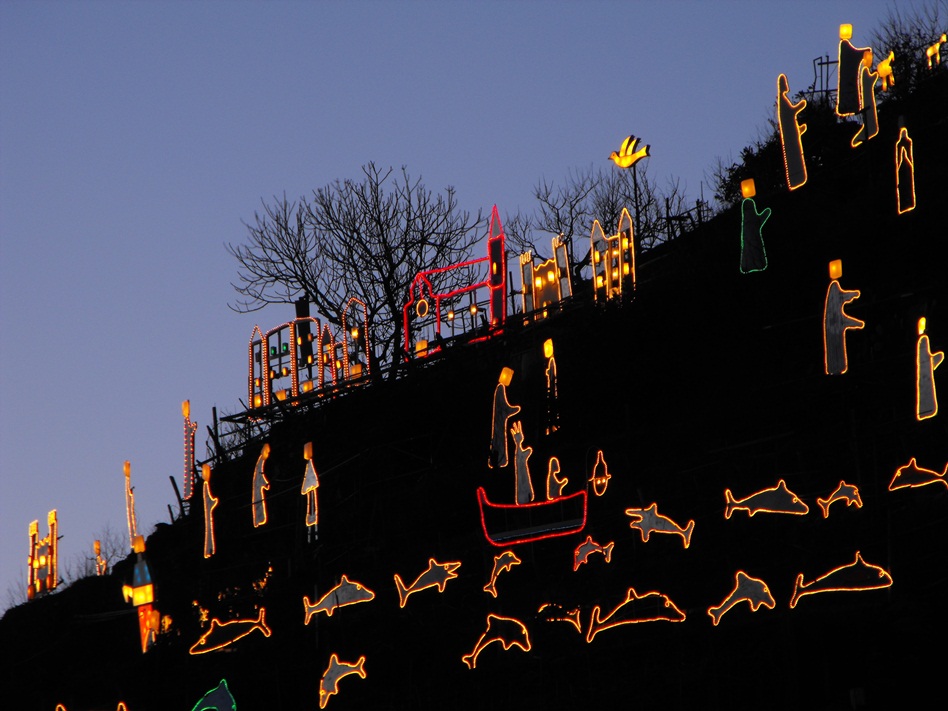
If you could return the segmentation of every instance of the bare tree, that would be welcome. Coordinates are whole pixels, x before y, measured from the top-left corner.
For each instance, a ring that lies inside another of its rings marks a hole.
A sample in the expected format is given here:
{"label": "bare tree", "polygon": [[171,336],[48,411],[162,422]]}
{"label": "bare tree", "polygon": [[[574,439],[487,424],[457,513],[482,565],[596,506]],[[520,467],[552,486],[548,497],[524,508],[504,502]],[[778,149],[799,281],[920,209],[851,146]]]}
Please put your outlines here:
{"label": "bare tree", "polygon": [[[289,202],[285,196],[255,215],[254,224],[248,224],[247,244],[226,246],[239,263],[238,282],[233,285],[241,298],[231,307],[242,313],[257,310],[268,304],[288,304],[305,297],[328,322],[340,325],[342,309],[349,297],[356,296],[366,304],[374,346],[372,372],[380,373],[379,364],[390,362],[392,378],[398,373],[402,335],[402,310],[412,280],[419,271],[457,263],[469,258],[483,222],[480,211],[474,216],[458,208],[453,187],[447,187],[443,194],[434,194],[417,178],[412,178],[404,166],[399,172],[370,163],[362,167],[363,179],[337,181],[314,191],[312,198]],[[443,282],[436,287],[449,288],[449,281],[466,278],[462,272],[448,272],[438,276]]]}
{"label": "bare tree", "polygon": [[887,91],[877,94],[881,103],[905,100],[920,84],[925,82],[932,74],[925,51],[948,29],[948,1],[938,0],[927,7],[899,8],[893,4],[881,26],[869,36],[873,49],[880,54],[874,58],[876,62],[883,61],[891,52],[893,57],[891,63],[895,82]]}

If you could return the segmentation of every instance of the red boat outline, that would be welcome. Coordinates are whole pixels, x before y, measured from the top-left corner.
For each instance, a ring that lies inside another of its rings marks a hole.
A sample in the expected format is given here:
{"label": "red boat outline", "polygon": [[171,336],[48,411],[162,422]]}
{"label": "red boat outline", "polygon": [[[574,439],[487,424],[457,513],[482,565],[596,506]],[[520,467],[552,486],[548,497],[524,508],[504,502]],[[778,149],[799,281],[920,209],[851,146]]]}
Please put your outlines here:
{"label": "red boat outline", "polygon": [[[582,531],[586,526],[588,497],[586,489],[550,500],[532,502],[521,504],[506,504],[494,503],[489,500],[483,487],[478,487],[477,494],[482,529],[488,542],[497,547],[506,547],[556,537],[568,535]],[[571,506],[574,501],[581,501],[582,517],[569,519],[562,521],[562,528],[551,527],[551,525],[532,526],[508,531],[509,536],[501,538],[489,531],[485,515],[485,506],[488,510],[512,512],[536,512],[564,505]]]}

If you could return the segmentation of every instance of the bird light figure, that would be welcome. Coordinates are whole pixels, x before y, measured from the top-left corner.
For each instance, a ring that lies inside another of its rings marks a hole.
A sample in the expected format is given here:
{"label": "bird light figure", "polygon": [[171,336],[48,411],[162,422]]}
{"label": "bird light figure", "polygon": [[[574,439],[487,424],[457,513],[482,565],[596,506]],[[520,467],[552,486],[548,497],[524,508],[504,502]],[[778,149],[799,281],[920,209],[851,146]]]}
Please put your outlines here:
{"label": "bird light figure", "polygon": [[647,143],[639,147],[639,138],[633,135],[629,135],[623,142],[618,152],[611,152],[610,159],[619,167],[625,169],[629,168],[643,158],[650,156],[650,147]]}

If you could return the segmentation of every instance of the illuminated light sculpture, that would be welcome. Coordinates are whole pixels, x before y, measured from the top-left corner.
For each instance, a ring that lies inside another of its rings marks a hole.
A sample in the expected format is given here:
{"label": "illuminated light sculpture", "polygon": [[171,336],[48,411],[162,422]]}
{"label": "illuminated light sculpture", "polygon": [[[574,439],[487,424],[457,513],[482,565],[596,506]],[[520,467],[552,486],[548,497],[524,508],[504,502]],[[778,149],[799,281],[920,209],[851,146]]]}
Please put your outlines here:
{"label": "illuminated light sculpture", "polygon": [[533,447],[523,447],[524,436],[521,422],[517,421],[513,423],[510,431],[515,445],[514,463],[515,479],[515,501],[519,504],[526,504],[534,500],[534,493],[528,461],[533,452]]}
{"label": "illuminated light sculpture", "polygon": [[535,265],[533,254],[529,251],[520,255],[519,260],[521,270],[522,286],[521,291],[523,314],[534,314],[534,318],[538,320],[546,316],[546,310],[572,295],[572,291],[568,257],[566,246],[559,236],[552,237],[552,257]]}
{"label": "illuminated light sculpture", "polygon": [[889,55],[883,60],[878,63],[876,70],[881,83],[880,87],[882,91],[887,91],[889,87],[894,86],[895,80],[892,65],[894,58],[894,51],[890,51]]}
{"label": "illuminated light sculpture", "polygon": [[253,523],[255,528],[266,524],[267,520],[267,515],[265,493],[269,488],[269,482],[265,475],[265,464],[270,452],[270,443],[264,443],[255,466],[252,484],[252,507]]}
{"label": "illuminated light sculpture", "polygon": [[547,360],[547,365],[545,370],[546,382],[546,414],[545,433],[549,435],[559,430],[559,410],[558,397],[557,370],[552,339],[547,339],[544,343],[544,356]]}
{"label": "illuminated light sculpture", "polygon": [[513,373],[512,369],[504,367],[501,372],[493,397],[491,450],[488,464],[490,468],[497,467],[502,468],[508,465],[507,424],[510,418],[520,412],[521,408],[519,405],[513,405],[507,400],[506,388],[510,383]]}
{"label": "illuminated light sculpture", "polygon": [[323,612],[332,617],[333,612],[342,607],[372,601],[375,597],[375,593],[357,581],[350,581],[344,573],[339,583],[315,603],[310,602],[308,596],[303,597],[304,610],[305,616],[304,625],[308,625],[313,615]]}
{"label": "illuminated light sculpture", "polygon": [[916,458],[912,457],[908,464],[898,468],[888,486],[889,492],[905,488],[916,488],[932,484],[944,484],[948,489],[948,464],[946,464],[945,471],[941,473],[928,469],[922,468],[917,465]]}
{"label": "illuminated light sculpture", "polygon": [[443,593],[448,581],[457,578],[457,571],[461,565],[461,561],[438,563],[434,558],[430,558],[428,568],[419,575],[407,588],[399,574],[394,575],[395,584],[399,597],[399,608],[404,608],[410,595],[429,588],[437,587],[439,593]]}
{"label": "illuminated light sculpture", "polygon": [[94,540],[94,546],[96,576],[103,576],[107,574],[108,570],[108,561],[101,556],[101,544],[100,540]]}
{"label": "illuminated light sculpture", "polygon": [[345,350],[343,343],[337,343],[328,322],[320,329],[317,341],[318,379],[318,385],[320,389],[336,385],[343,364],[341,355],[338,351]]}
{"label": "illuminated light sculpture", "polygon": [[775,513],[780,514],[803,515],[808,514],[809,508],[796,494],[788,490],[784,480],[780,479],[776,486],[759,491],[741,500],[735,500],[730,489],[725,489],[725,519],[729,519],[735,510],[746,510],[751,517],[758,513]]}
{"label": "illuminated light sculpture", "polygon": [[908,129],[903,126],[899,132],[899,136],[895,144],[895,160],[896,182],[897,212],[901,214],[913,210],[916,206],[914,174],[914,159],[913,142],[908,133]]}
{"label": "illuminated light sculpture", "polygon": [[806,124],[799,121],[799,114],[806,108],[807,102],[802,97],[796,105],[788,98],[789,88],[788,80],[785,74],[779,74],[777,81],[777,116],[788,189],[792,191],[801,187],[807,182],[807,172],[802,143],[802,136],[806,130]]}
{"label": "illuminated light sculpture", "polygon": [[793,595],[790,602],[790,608],[794,608],[802,597],[809,595],[828,592],[875,590],[890,587],[893,581],[891,575],[881,567],[873,564],[866,563],[858,550],[853,562],[847,565],[840,566],[809,582],[805,582],[803,573],[798,574],[796,578]]}
{"label": "illuminated light sculpture", "polygon": [[363,679],[367,678],[364,666],[366,658],[363,654],[355,663],[341,662],[334,652],[331,656],[329,664],[320,681],[319,692],[319,709],[325,708],[331,696],[339,693],[338,685],[340,680],[347,676],[355,674]]}
{"label": "illuminated light sculpture", "polygon": [[129,548],[134,549],[134,540],[138,536],[137,521],[135,509],[134,490],[130,483],[130,462],[126,460],[124,463],[125,493],[127,521],[129,540]]}
{"label": "illuminated light sculpture", "polygon": [[847,484],[845,481],[841,480],[835,491],[826,498],[818,498],[817,502],[823,513],[824,518],[828,518],[830,505],[838,501],[845,502],[847,506],[854,506],[861,509],[863,504],[858,488],[854,485]]}
{"label": "illuminated light sculpture", "polygon": [[546,499],[549,501],[562,497],[564,488],[569,483],[566,477],[560,478],[556,475],[560,473],[560,465],[557,457],[550,457],[548,464],[548,471],[546,479]]}
{"label": "illuminated light sculpture", "polygon": [[762,606],[772,609],[777,605],[766,583],[762,580],[751,577],[743,571],[738,571],[735,576],[735,587],[719,605],[708,608],[707,612],[712,619],[714,626],[718,625],[722,616],[739,603],[746,601],[749,605],[752,612],[756,612]]}
{"label": "illuminated light sculpture", "polygon": [[182,413],[184,420],[184,460],[183,485],[183,499],[186,501],[190,500],[193,494],[195,474],[195,433],[198,427],[198,422],[193,422],[190,418],[190,404],[189,400],[182,401]]}
{"label": "illuminated light sculpture", "polygon": [[855,148],[864,141],[871,139],[877,135],[879,130],[877,107],[875,95],[875,85],[878,79],[878,74],[872,71],[872,50],[867,50],[864,55],[859,74],[860,87],[862,107],[861,112],[863,122],[858,131],[851,140],[851,146]]}
{"label": "illuminated light sculpture", "polygon": [[940,366],[944,359],[944,352],[931,352],[929,337],[926,332],[926,320],[923,316],[918,322],[918,337],[916,351],[916,417],[919,421],[933,417],[937,414],[938,408],[934,376],[934,370]]}
{"label": "illuminated light sculpture", "polygon": [[265,608],[261,607],[256,619],[235,619],[223,622],[216,618],[211,618],[210,627],[191,647],[188,653],[195,655],[220,650],[231,645],[255,631],[259,631],[266,637],[270,637],[271,631],[265,621]]}
{"label": "illuminated light sculpture", "polygon": [[[310,384],[307,389],[311,389],[315,379],[317,387],[323,387],[322,370],[313,351],[314,334],[321,334],[320,324],[317,319],[306,316],[280,325],[263,334],[258,326],[254,326],[248,350],[248,393],[251,410],[269,406],[275,399],[280,400],[299,397],[301,390],[301,369],[306,377],[305,382]],[[314,379],[313,369],[317,371]]]}
{"label": "illuminated light sculpture", "polygon": [[307,442],[304,446],[304,457],[306,464],[301,490],[301,495],[305,496],[307,504],[305,523],[307,527],[317,527],[318,523],[318,495],[319,479],[313,461],[313,453],[312,442]]}
{"label": "illuminated light sculpture", "polygon": [[595,301],[606,301],[620,297],[624,294],[631,296],[634,292],[636,280],[635,271],[635,250],[633,222],[627,209],[623,208],[619,221],[617,234],[606,237],[598,220],[594,222],[591,231],[591,256],[593,271]]}
{"label": "illuminated light sculpture", "polygon": [[611,562],[611,558],[614,547],[614,542],[610,542],[604,546],[594,542],[591,535],[574,550],[573,572],[577,571],[580,566],[588,562],[590,556],[596,553],[601,553],[604,557],[606,563]]}
{"label": "illuminated light sculpture", "polygon": [[135,538],[134,551],[136,555],[136,560],[133,570],[132,586],[123,585],[123,595],[126,601],[131,603],[136,607],[154,602],[154,588],[149,567],[144,557],[145,547],[144,537],[140,535]]}
{"label": "illuminated light sculpture", "polygon": [[837,77],[837,95],[836,112],[838,116],[842,117],[854,115],[862,110],[864,106],[860,78],[860,72],[865,54],[870,48],[858,48],[851,45],[852,29],[851,24],[841,24],[839,30],[839,47]]}
{"label": "illuminated light sculpture", "polygon": [[611,476],[608,470],[608,466],[604,458],[603,452],[599,449],[590,479],[595,494],[600,497],[604,495],[607,489]]}
{"label": "illuminated light sculpture", "polygon": [[38,520],[32,521],[29,526],[30,552],[28,559],[28,581],[27,596],[30,601],[38,594],[46,593],[56,588],[58,584],[58,529],[57,512],[55,509],[48,512],[47,520],[48,524],[48,535],[40,540],[38,532]]}
{"label": "illuminated light sculpture", "polygon": [[500,643],[505,652],[515,646],[526,652],[530,652],[531,644],[527,627],[517,618],[505,617],[491,613],[487,617],[487,627],[478,640],[470,653],[462,656],[462,661],[471,669],[476,668],[478,655],[489,645],[495,643]]}
{"label": "illuminated light sculpture", "polygon": [[191,711],[236,711],[236,702],[229,689],[226,679],[222,679],[218,686],[208,691],[195,705]]}
{"label": "illuminated light sculpture", "polygon": [[490,593],[495,599],[497,596],[496,582],[499,575],[504,572],[511,570],[513,566],[521,564],[522,561],[511,551],[506,551],[494,557],[493,569],[488,583],[484,586],[483,591]]}
{"label": "illuminated light sculpture", "polygon": [[202,486],[203,498],[205,527],[204,548],[204,558],[209,558],[213,556],[216,550],[214,526],[213,512],[217,505],[219,500],[213,496],[210,486],[211,469],[209,464],[203,464],[202,469],[203,488]]}
{"label": "illuminated light sculpture", "polygon": [[585,490],[546,501],[532,502],[525,504],[502,504],[489,501],[483,487],[478,487],[477,494],[483,531],[488,542],[498,547],[521,544],[580,532],[585,527],[587,514],[587,494]]}
{"label": "illuminated light sculpture", "polygon": [[658,621],[681,622],[686,619],[686,614],[675,605],[667,595],[654,591],[647,592],[640,595],[630,586],[625,596],[605,617],[600,617],[601,609],[599,605],[593,606],[586,638],[587,643],[591,643],[597,634],[605,630],[624,625]]}
{"label": "illuminated light sculpture", "polygon": [[544,603],[538,610],[538,615],[541,620],[549,622],[565,622],[573,626],[578,633],[582,634],[580,617],[581,613],[579,606],[568,611],[561,605],[554,603]]}
{"label": "illuminated light sculpture", "polygon": [[829,263],[830,283],[827,290],[824,308],[823,328],[825,374],[842,374],[848,371],[848,360],[846,342],[846,332],[851,329],[861,330],[866,322],[848,315],[845,311],[845,305],[859,298],[862,293],[858,290],[843,290],[838,281],[842,274],[842,260],[835,260]]}
{"label": "illuminated light sculpture", "polygon": [[651,533],[661,533],[681,536],[685,550],[690,546],[690,542],[695,526],[695,521],[691,519],[684,528],[675,523],[672,519],[658,513],[657,503],[652,503],[648,508],[631,508],[625,509],[625,514],[633,519],[629,525],[631,529],[639,529],[643,542],[648,543]]}
{"label": "illuminated light sculpture", "polygon": [[343,351],[344,355],[343,364],[343,376],[345,380],[355,380],[371,375],[371,360],[370,351],[371,345],[369,335],[367,307],[363,301],[356,297],[350,297],[342,313]]}
{"label": "illuminated light sculpture", "polygon": [[766,251],[762,235],[762,229],[771,215],[771,208],[767,207],[758,213],[754,197],[756,192],[753,178],[742,181],[741,186],[743,198],[741,205],[741,246],[740,269],[743,274],[765,270],[768,265]]}
{"label": "illuminated light sculpture", "polygon": [[620,168],[626,169],[631,167],[636,164],[639,160],[650,156],[650,147],[648,144],[638,147],[638,143],[639,139],[634,135],[630,135],[622,142],[619,152],[612,152],[609,158]]}
{"label": "illuminated light sculpture", "polygon": [[[432,315],[435,332],[432,337],[437,341],[441,336],[441,325],[443,320],[442,307],[464,293],[473,296],[477,289],[487,287],[489,294],[489,309],[488,318],[489,328],[493,330],[503,326],[506,316],[505,288],[506,284],[506,257],[504,245],[505,236],[496,205],[494,204],[490,220],[487,247],[487,256],[454,265],[426,270],[418,273],[410,284],[408,301],[403,305],[404,350],[405,354],[413,352],[412,343],[411,313],[422,319]],[[449,272],[472,267],[482,265],[488,266],[488,276],[482,280],[445,292],[436,292],[432,281]],[[441,349],[438,345],[432,348],[426,347],[419,355],[428,355]],[[471,309],[472,318],[478,311],[477,305],[472,302]]]}
{"label": "illuminated light sculpture", "polygon": [[154,644],[160,631],[161,616],[159,611],[153,607],[152,603],[147,603],[136,607],[136,610],[139,623],[141,648],[144,655]]}
{"label": "illuminated light sculpture", "polygon": [[928,69],[931,70],[940,63],[940,46],[948,41],[948,36],[944,32],[935,43],[926,48],[925,52],[926,54]]}

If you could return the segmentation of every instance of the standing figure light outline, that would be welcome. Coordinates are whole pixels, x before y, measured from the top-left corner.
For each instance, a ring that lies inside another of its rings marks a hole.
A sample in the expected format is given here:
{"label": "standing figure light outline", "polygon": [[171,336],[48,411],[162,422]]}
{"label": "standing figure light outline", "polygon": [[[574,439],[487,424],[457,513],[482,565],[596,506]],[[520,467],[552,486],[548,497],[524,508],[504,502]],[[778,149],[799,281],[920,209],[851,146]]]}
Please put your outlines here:
{"label": "standing figure light outline", "polygon": [[903,214],[916,208],[915,182],[914,177],[914,157],[913,142],[906,127],[902,126],[899,131],[899,135],[895,145],[895,166],[897,209],[898,214]]}
{"label": "standing figure light outline", "polygon": [[807,181],[807,173],[805,157],[802,144],[802,136],[807,128],[806,124],[799,121],[799,115],[806,108],[807,102],[803,97],[797,104],[792,103],[788,97],[789,86],[786,74],[780,74],[777,79],[777,116],[788,189],[792,191],[802,187]]}
{"label": "standing figure light outline", "polygon": [[878,73],[872,71],[872,49],[867,49],[863,57],[859,72],[862,124],[851,140],[851,146],[854,148],[877,135],[879,130],[877,106],[875,95],[875,85],[878,80]]}
{"label": "standing figure light outline", "polygon": [[507,398],[506,388],[512,380],[513,370],[505,366],[501,371],[493,396],[491,450],[488,463],[489,468],[502,468],[508,466],[508,459],[507,424],[509,419],[520,412],[521,406],[511,404]]}
{"label": "standing figure light outline", "polygon": [[255,528],[266,524],[267,520],[267,511],[266,506],[265,493],[269,488],[269,482],[265,474],[265,464],[270,452],[270,443],[264,443],[256,463],[252,483],[252,506],[253,524]]}
{"label": "standing figure light outline", "polygon": [[183,483],[183,499],[186,501],[190,500],[193,494],[195,474],[195,434],[199,424],[190,419],[190,401],[185,399],[182,403],[182,413],[184,420],[184,460]]}
{"label": "standing figure light outline", "polygon": [[210,489],[211,469],[209,464],[202,465],[202,477],[203,481],[202,488],[204,511],[205,528],[204,545],[204,559],[212,557],[216,553],[216,548],[213,513],[220,499],[214,497]]}
{"label": "standing figure light outline", "polygon": [[918,335],[916,351],[916,419],[920,421],[934,417],[938,411],[938,407],[934,375],[934,371],[942,364],[944,357],[944,351],[932,352],[929,337],[926,332],[927,324],[926,317],[921,317],[918,322]]}
{"label": "standing figure light outline", "polygon": [[845,374],[848,369],[848,360],[846,334],[849,329],[859,330],[864,328],[865,322],[846,313],[845,305],[861,297],[860,290],[843,290],[838,281],[842,274],[842,260],[835,260],[829,263],[829,273],[831,281],[828,287],[824,306],[823,329],[824,351],[824,364],[826,374]]}
{"label": "standing figure light outline", "polygon": [[837,93],[836,114],[841,117],[851,116],[863,110],[864,104],[860,74],[863,60],[867,51],[871,51],[871,47],[857,48],[850,42],[852,35],[852,24],[841,24],[839,28],[839,48],[837,68]]}
{"label": "standing figure light outline", "polygon": [[304,457],[306,464],[301,490],[301,495],[305,496],[307,505],[305,522],[307,527],[317,528],[318,524],[318,496],[319,479],[313,461],[313,451],[312,442],[307,442],[304,446]]}
{"label": "standing figure light outline", "polygon": [[129,549],[134,549],[135,539],[138,535],[137,520],[135,509],[134,489],[130,484],[130,463],[127,459],[123,464],[125,481],[125,492],[127,523],[129,540]]}
{"label": "standing figure light outline", "polygon": [[767,207],[758,213],[754,198],[756,191],[753,178],[742,181],[741,186],[743,198],[741,205],[741,254],[740,269],[743,274],[765,270],[768,264],[766,250],[763,239],[762,230],[771,215],[771,208]]}

